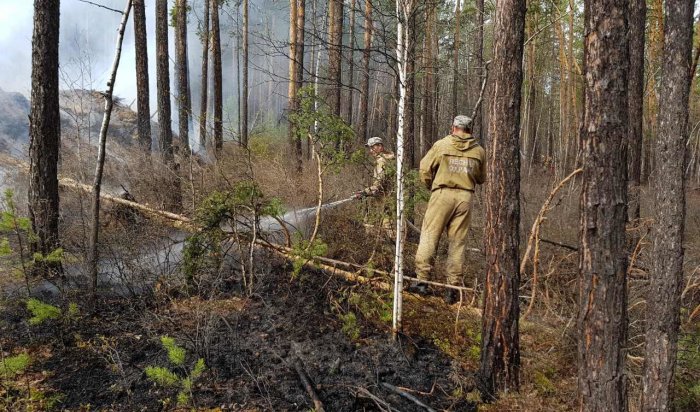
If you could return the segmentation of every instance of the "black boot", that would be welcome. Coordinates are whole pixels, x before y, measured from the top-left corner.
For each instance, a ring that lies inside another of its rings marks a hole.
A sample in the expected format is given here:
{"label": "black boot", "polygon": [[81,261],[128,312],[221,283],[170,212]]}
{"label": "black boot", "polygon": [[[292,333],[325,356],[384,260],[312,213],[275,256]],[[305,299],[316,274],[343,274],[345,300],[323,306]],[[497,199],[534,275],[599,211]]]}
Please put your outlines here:
{"label": "black boot", "polygon": [[406,287],[406,291],[417,294],[425,296],[426,295],[428,295],[428,288],[426,284],[420,282],[414,281],[413,281],[407,289]]}
{"label": "black boot", "polygon": [[450,288],[446,288],[446,289],[443,295],[443,299],[447,305],[452,305],[456,303],[460,300],[460,291],[455,289]]}

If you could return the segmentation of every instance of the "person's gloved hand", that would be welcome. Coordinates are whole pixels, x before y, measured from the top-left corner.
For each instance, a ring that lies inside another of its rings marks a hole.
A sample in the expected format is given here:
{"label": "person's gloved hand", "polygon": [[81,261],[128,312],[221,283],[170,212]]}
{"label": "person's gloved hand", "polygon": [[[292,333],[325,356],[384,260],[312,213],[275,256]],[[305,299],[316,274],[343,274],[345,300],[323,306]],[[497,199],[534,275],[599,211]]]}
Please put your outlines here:
{"label": "person's gloved hand", "polygon": [[356,191],[352,196],[353,199],[363,199],[361,198],[365,197],[365,193],[362,191]]}

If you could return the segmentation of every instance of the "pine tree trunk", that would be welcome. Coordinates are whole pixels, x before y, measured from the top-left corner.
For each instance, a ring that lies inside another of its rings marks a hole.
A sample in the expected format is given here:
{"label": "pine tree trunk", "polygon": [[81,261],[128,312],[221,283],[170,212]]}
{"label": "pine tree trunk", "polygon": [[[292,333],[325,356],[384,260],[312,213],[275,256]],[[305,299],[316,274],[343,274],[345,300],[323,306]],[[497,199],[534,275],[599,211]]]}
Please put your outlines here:
{"label": "pine tree trunk", "polygon": [[681,292],[683,285],[685,198],[684,168],[686,156],[686,141],[688,137],[688,104],[690,83],[694,1],[690,0],[665,0],[663,67],[659,91],[658,135],[655,149],[656,167],[652,182],[652,191],[655,195],[654,210],[654,225],[652,229],[652,253],[654,257],[649,279],[647,303],[645,367],[643,381],[643,411],[672,411],[674,371],[677,353],[677,343],[680,320]]}
{"label": "pine tree trunk", "polygon": [[521,90],[523,75],[522,65],[526,1],[522,0],[503,0],[497,3],[494,32],[494,50],[492,74],[492,94],[489,103],[489,135],[491,140],[487,160],[486,215],[486,259],[488,263],[485,283],[481,354],[481,375],[488,388],[487,399],[501,391],[517,391],[519,387],[520,357],[519,336],[519,307],[518,302],[520,278],[519,274],[520,168],[519,140]]}
{"label": "pine tree trunk", "polygon": [[644,55],[646,12],[646,0],[631,0],[629,10],[629,42],[630,68],[628,85],[629,123],[629,144],[628,154],[629,158],[628,167],[629,192],[628,215],[630,220],[638,219],[640,215],[640,191],[641,161],[643,134],[644,71]]}
{"label": "pine tree trunk", "polygon": [[[295,80],[297,93],[303,86],[304,70],[304,56],[305,26],[305,0],[298,0],[297,11],[297,19],[296,23],[297,27],[296,36],[296,54],[297,56],[295,60],[297,66],[295,72],[296,76]],[[297,169],[300,173],[302,170],[303,152],[301,135],[296,137],[294,147],[297,164]]]}
{"label": "pine tree trunk", "polygon": [[167,0],[156,0],[156,27],[157,91],[158,113],[159,131],[158,135],[159,147],[162,156],[166,164],[171,167],[174,162],[172,143],[170,85],[168,44],[168,13]]}
{"label": "pine tree trunk", "polygon": [[461,37],[461,15],[460,0],[456,1],[455,15],[454,17],[455,21],[454,25],[453,50],[453,68],[452,91],[452,101],[451,116],[454,117],[459,114],[459,88],[460,83],[459,78],[459,53]]}
{"label": "pine tree trunk", "polygon": [[360,107],[358,131],[359,143],[364,145],[368,138],[369,101],[370,89],[370,70],[371,52],[373,32],[372,9],[372,0],[365,0],[364,21],[364,39],[363,60]]}
{"label": "pine tree trunk", "polygon": [[241,30],[240,32],[241,22],[240,9],[241,3],[238,3],[236,10],[236,25],[237,29],[236,34],[236,49],[234,55],[234,61],[233,63],[235,68],[237,103],[237,134],[239,138],[239,142],[243,147],[247,147],[247,141],[244,145],[242,137],[241,120],[242,109],[241,104],[242,99],[241,86],[242,88],[241,73]]}
{"label": "pine tree trunk", "polygon": [[249,107],[248,103],[249,93],[249,7],[248,0],[243,0],[243,81],[243,89],[241,107],[242,107],[241,114],[242,119],[241,130],[241,142],[244,147],[248,147],[249,137],[248,122],[249,114],[248,116]]}
{"label": "pine tree trunk", "polygon": [[[476,30],[474,38],[475,70],[475,78],[477,79],[472,90],[473,96],[479,96],[481,85],[486,72],[484,69],[483,48],[483,43],[484,31],[483,27],[484,21],[484,0],[476,0],[475,26]],[[482,126],[483,110],[484,104],[482,104],[477,111],[473,119],[473,134],[481,141],[482,145],[486,145],[486,134]]]}
{"label": "pine tree trunk", "polygon": [[353,113],[354,109],[353,105],[354,101],[354,66],[355,44],[356,3],[356,0],[350,0],[349,37],[350,45],[349,43],[348,60],[348,106],[346,122],[352,126],[353,122]]}
{"label": "pine tree trunk", "polygon": [[[298,0],[290,0],[289,39],[289,70],[288,93],[288,114],[292,115],[298,110],[297,99],[297,78],[296,71],[298,67],[296,60],[298,58],[297,49],[297,28]],[[290,121],[288,132],[288,137],[290,150],[294,150],[297,137],[296,129]]]}
{"label": "pine tree trunk", "polygon": [[341,64],[342,58],[343,9],[343,0],[329,0],[329,33],[328,37],[329,45],[329,77],[330,89],[328,95],[328,104],[332,113],[337,116],[341,116],[342,74],[342,68]]}
{"label": "pine tree trunk", "polygon": [[415,132],[415,66],[415,62],[416,24],[416,20],[413,9],[408,9],[409,19],[407,23],[405,44],[406,50],[406,73],[405,96],[404,134],[403,139],[404,141],[405,163],[409,169],[417,166],[415,156]]}
{"label": "pine tree trunk", "polygon": [[420,143],[420,153],[421,157],[425,155],[431,146],[438,138],[435,126],[437,94],[436,69],[437,71],[436,57],[438,54],[438,42],[436,30],[437,20],[437,4],[431,0],[426,6],[426,21],[424,47],[424,59],[423,64],[425,69],[425,73],[423,85],[423,100],[422,119],[423,139]]}
{"label": "pine tree trunk", "polygon": [[213,106],[214,112],[213,116],[214,124],[214,134],[215,152],[218,157],[223,147],[223,95],[222,72],[221,39],[220,41],[219,6],[220,0],[212,0],[211,19],[212,42],[213,78],[214,99]]}
{"label": "pine tree trunk", "polygon": [[627,325],[627,258],[625,225],[627,218],[627,183],[626,179],[628,122],[627,87],[627,75],[629,68],[627,29],[628,0],[586,0],[584,4],[585,35],[584,44],[584,61],[585,71],[584,118],[581,134],[583,181],[581,200],[580,237],[581,241],[579,286],[578,347],[578,382],[581,411],[627,411],[626,382],[624,371]]}
{"label": "pine tree trunk", "polygon": [[[31,251],[46,256],[59,247],[59,212],[58,163],[60,147],[59,78],[59,30],[60,0],[34,0],[34,23],[32,43],[32,78],[30,120],[29,132],[30,136],[30,178],[28,194],[28,206],[33,232],[36,236],[31,243]],[[53,272],[62,270],[60,264],[48,264],[36,268],[41,275],[49,275]]]}
{"label": "pine tree trunk", "polygon": [[186,156],[190,155],[189,135],[189,131],[191,112],[191,98],[189,82],[189,67],[188,56],[187,33],[188,5],[187,0],[178,0],[176,7],[176,16],[177,20],[176,31],[176,46],[178,98],[178,106],[179,110],[178,114],[179,136],[182,153]]}
{"label": "pine tree trunk", "polygon": [[149,99],[150,95],[149,76],[147,41],[147,33],[145,7],[145,0],[133,0],[134,16],[134,33],[136,64],[137,96],[137,120],[138,140],[145,150],[150,152],[152,143],[150,112],[150,103]]}
{"label": "pine tree trunk", "polygon": [[199,132],[200,144],[202,148],[206,148],[207,136],[208,87],[209,83],[208,70],[209,72],[209,47],[210,33],[209,26],[210,18],[211,0],[204,0],[204,7],[201,31],[202,41],[202,55],[201,78],[200,112],[199,121]]}

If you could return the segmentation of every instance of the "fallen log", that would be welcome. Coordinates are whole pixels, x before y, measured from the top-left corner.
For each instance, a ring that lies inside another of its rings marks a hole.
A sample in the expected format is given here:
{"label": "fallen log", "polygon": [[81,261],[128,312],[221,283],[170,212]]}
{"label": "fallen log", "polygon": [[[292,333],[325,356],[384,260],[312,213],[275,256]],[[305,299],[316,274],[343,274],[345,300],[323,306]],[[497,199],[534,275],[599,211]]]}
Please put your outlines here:
{"label": "fallen log", "polygon": [[[346,277],[350,280],[357,279],[356,281],[363,283],[375,282],[376,284],[385,283],[387,288],[392,289],[392,285],[377,279],[364,277],[354,272],[338,269],[337,266],[341,266],[358,270],[365,270],[387,276],[393,276],[391,273],[378,269],[369,268],[365,266],[353,263],[341,261],[320,256],[310,258],[314,265],[325,270],[329,270],[336,271],[344,277]],[[282,253],[287,257],[293,259],[301,258],[295,254],[293,249],[287,247],[262,240],[258,240],[258,244],[265,247],[272,248]],[[439,287],[448,288],[463,291],[474,291],[474,289],[465,287],[446,284],[432,281],[422,280],[414,277],[404,276],[404,279],[427,284]],[[384,288],[384,284],[380,287]]]}

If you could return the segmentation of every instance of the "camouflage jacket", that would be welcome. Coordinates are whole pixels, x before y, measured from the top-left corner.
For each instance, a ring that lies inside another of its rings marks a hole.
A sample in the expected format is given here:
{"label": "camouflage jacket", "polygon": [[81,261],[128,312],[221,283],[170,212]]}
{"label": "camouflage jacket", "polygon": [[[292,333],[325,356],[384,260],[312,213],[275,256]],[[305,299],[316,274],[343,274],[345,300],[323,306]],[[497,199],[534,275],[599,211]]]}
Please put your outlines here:
{"label": "camouflage jacket", "polygon": [[429,190],[433,191],[440,188],[453,188],[473,191],[476,185],[484,183],[485,179],[485,151],[476,141],[472,135],[466,134],[450,135],[436,142],[420,162],[420,179]]}
{"label": "camouflage jacket", "polygon": [[363,193],[368,196],[376,196],[390,191],[391,186],[390,175],[389,171],[395,169],[395,157],[393,153],[389,152],[384,152],[375,156],[375,166],[373,171],[372,184],[363,190]]}

